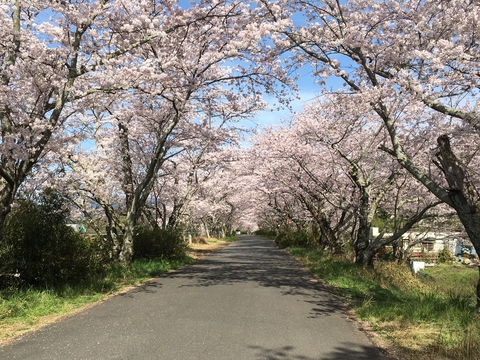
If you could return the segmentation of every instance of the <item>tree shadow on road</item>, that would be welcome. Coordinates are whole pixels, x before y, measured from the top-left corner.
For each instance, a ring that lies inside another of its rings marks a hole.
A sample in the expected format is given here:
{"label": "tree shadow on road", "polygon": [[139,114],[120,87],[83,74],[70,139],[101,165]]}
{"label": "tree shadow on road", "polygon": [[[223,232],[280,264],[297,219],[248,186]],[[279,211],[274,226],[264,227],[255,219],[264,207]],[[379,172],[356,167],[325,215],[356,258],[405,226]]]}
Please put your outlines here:
{"label": "tree shadow on road", "polygon": [[118,296],[125,297],[133,297],[135,293],[155,293],[159,290],[158,289],[162,288],[162,284],[155,280],[151,280],[153,281],[148,281],[140,285],[136,286],[132,286],[132,288],[128,288],[123,292],[118,294]]}
{"label": "tree shadow on road", "polygon": [[349,343],[344,343],[342,347],[337,347],[333,352],[320,355],[317,357],[311,357],[299,354],[295,347],[291,346],[285,346],[277,348],[266,348],[259,346],[250,346],[248,347],[257,351],[254,359],[279,360],[283,360],[287,359],[296,360],[381,360],[387,358],[381,354],[378,349],[372,346],[361,346]]}
{"label": "tree shadow on road", "polygon": [[289,254],[275,247],[274,243],[268,240],[253,238],[249,240],[243,240],[205,258],[198,260],[192,265],[169,276],[188,280],[179,287],[198,287],[227,286],[242,283],[251,283],[256,287],[273,287],[279,289],[282,295],[286,295],[303,297],[303,300],[312,304],[311,317],[327,316],[333,313],[343,312],[345,310],[342,301],[328,291],[320,282]]}
{"label": "tree shadow on road", "polygon": [[330,353],[319,358],[319,359],[324,360],[376,360],[387,359],[387,357],[380,352],[377,347],[371,346],[361,346],[356,344],[348,343],[344,343],[342,347],[336,347],[334,351]]}
{"label": "tree shadow on road", "polygon": [[274,288],[279,289],[280,295],[291,296],[298,296],[300,301],[304,301],[312,304],[312,309],[309,318],[317,318],[323,316],[328,316],[334,313],[344,313],[345,308],[343,302],[329,291],[310,273],[288,253],[277,248],[272,241],[253,237],[233,244],[222,250],[202,259],[198,260],[193,264],[181,270],[166,276],[186,280],[178,287],[197,287],[228,286],[243,283],[250,283],[255,287]]}
{"label": "tree shadow on road", "polygon": [[257,351],[255,359],[277,360],[281,359],[304,360],[314,360],[316,359],[307,356],[299,355],[294,354],[296,348],[292,346],[284,346],[279,348],[271,349],[266,348],[259,346],[250,346],[248,347]]}
{"label": "tree shadow on road", "polygon": [[[258,286],[271,287],[290,287],[289,291],[293,291],[293,289],[298,282],[305,282],[312,281],[309,287],[314,286],[313,277],[295,260],[288,254],[274,247],[273,243],[269,246],[254,246],[257,242],[244,242],[240,245],[236,244],[196,262],[192,265],[172,275],[192,280],[181,287],[204,287],[222,285],[233,285],[240,282],[255,282]],[[297,290],[303,289],[308,284],[303,284]]]}

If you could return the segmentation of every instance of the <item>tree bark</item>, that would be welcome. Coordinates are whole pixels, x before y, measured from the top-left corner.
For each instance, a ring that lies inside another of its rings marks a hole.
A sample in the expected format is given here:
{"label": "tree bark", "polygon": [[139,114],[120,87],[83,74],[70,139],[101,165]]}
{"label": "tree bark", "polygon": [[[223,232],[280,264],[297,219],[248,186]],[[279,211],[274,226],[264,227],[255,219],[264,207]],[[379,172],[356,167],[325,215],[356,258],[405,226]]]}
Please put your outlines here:
{"label": "tree bark", "polygon": [[133,199],[134,183],[132,170],[133,166],[132,160],[130,154],[129,134],[129,130],[127,125],[119,122],[118,126],[119,140],[119,144],[120,152],[122,156],[122,170],[123,176],[122,187],[125,195],[126,207],[128,209],[130,209],[132,204]]}
{"label": "tree bark", "polygon": [[373,257],[376,253],[371,251],[370,246],[370,234],[371,224],[369,221],[370,199],[368,186],[359,186],[360,192],[359,221],[359,226],[354,246],[355,250],[356,259],[356,263],[364,265],[373,266]]}
{"label": "tree bark", "polygon": [[[438,149],[436,156],[439,162],[437,165],[442,171],[449,186],[448,191],[448,195],[451,203],[450,204],[456,211],[477,253],[480,253],[480,216],[478,206],[478,196],[473,187],[466,178],[465,173],[463,169],[451,148],[450,141],[448,135],[442,135],[437,139]],[[477,283],[477,312],[480,312],[480,277]]]}
{"label": "tree bark", "polygon": [[308,199],[304,196],[300,194],[299,197],[302,202],[313,217],[315,221],[318,225],[321,233],[322,239],[323,240],[321,246],[325,245],[331,252],[335,254],[341,252],[341,247],[337,236],[331,225],[329,220],[327,216],[321,208],[320,209],[321,204],[315,205]]}
{"label": "tree bark", "polygon": [[135,228],[137,215],[129,211],[126,218],[122,244],[121,250],[119,254],[119,263],[124,266],[128,266],[132,262],[133,258],[133,244],[135,233],[134,234]]}
{"label": "tree bark", "polygon": [[[477,283],[476,292],[477,300],[476,305],[476,309],[477,313],[480,313],[480,273],[479,275],[479,281]],[[480,271],[480,265],[479,267],[479,273]]]}
{"label": "tree bark", "polygon": [[374,247],[368,246],[367,248],[363,249],[357,253],[356,254],[355,263],[363,266],[364,267],[368,267],[373,268],[374,266],[374,257],[378,250],[381,250]]}
{"label": "tree bark", "polygon": [[203,226],[204,226],[205,234],[207,238],[210,238],[210,233],[209,228],[207,222],[208,221],[202,220]]}

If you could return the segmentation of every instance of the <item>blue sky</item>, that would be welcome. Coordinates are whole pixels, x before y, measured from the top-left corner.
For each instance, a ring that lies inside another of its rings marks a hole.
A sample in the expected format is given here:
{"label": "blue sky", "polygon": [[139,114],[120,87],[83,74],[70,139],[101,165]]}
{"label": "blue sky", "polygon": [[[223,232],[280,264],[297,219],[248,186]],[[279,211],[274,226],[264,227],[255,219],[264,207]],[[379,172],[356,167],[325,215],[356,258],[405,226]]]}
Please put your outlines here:
{"label": "blue sky", "polygon": [[[343,81],[342,79],[334,76],[329,77],[326,81],[326,85],[319,85],[316,81],[318,78],[312,75],[313,71],[312,67],[311,68],[308,63],[297,71],[298,78],[297,82],[299,99],[294,100],[291,104],[292,110],[286,109],[278,111],[271,111],[269,110],[263,111],[254,116],[249,126],[247,127],[253,127],[255,123],[260,128],[280,124],[281,120],[285,120],[291,118],[294,114],[296,112],[302,111],[304,104],[309,103],[315,98],[319,96],[322,89],[336,89],[340,88]],[[266,102],[270,100],[265,97]],[[273,98],[271,103],[274,103]]]}
{"label": "blue sky", "polygon": [[[299,99],[294,99],[291,104],[292,110],[288,109],[280,110],[266,110],[259,113],[252,119],[252,122],[261,127],[279,124],[281,119],[289,119],[293,114],[295,112],[301,111],[303,104],[311,101],[318,93],[321,87],[315,83],[315,80],[309,72],[301,76],[297,82],[298,86],[298,93]],[[266,97],[265,100],[273,104],[276,100]]]}

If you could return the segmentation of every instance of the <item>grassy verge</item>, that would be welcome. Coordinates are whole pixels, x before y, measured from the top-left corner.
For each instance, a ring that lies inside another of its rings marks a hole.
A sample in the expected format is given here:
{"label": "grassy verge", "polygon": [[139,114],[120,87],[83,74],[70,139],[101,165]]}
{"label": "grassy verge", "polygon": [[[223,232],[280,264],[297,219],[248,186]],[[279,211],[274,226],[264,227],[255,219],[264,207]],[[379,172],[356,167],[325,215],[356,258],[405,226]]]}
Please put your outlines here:
{"label": "grassy verge", "polygon": [[451,265],[443,265],[426,269],[421,275],[413,276],[407,266],[393,263],[381,262],[376,264],[375,270],[361,268],[340,258],[336,258],[316,251],[299,248],[292,248],[288,250],[304,264],[337,294],[343,297],[358,319],[365,321],[388,345],[389,351],[394,357],[404,359],[480,359],[480,317],[475,310],[475,288],[478,277],[478,269]]}
{"label": "grassy verge", "polygon": [[66,286],[55,289],[45,289],[31,288],[0,291],[0,345],[27,331],[54,321],[63,315],[73,312],[78,309],[126,289],[130,286],[139,284],[153,277],[159,276],[171,270],[179,268],[193,261],[192,257],[186,256],[176,260],[149,261],[141,260],[134,261],[128,268],[117,266],[111,266],[104,276],[89,280],[74,286]]}
{"label": "grassy verge", "polygon": [[231,235],[227,235],[223,241],[225,241],[227,243],[231,243],[236,241],[237,239],[238,241],[238,236],[237,236],[233,234]]}

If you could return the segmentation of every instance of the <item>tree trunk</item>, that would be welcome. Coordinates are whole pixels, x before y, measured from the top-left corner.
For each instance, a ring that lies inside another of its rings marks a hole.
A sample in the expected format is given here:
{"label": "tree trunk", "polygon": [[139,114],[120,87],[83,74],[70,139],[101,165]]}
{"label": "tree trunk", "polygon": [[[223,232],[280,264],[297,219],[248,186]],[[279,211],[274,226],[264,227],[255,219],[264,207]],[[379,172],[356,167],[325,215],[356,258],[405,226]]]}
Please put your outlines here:
{"label": "tree trunk", "polygon": [[379,250],[372,247],[367,247],[367,248],[356,254],[356,256],[355,263],[367,267],[373,268],[373,263],[375,254]]}
{"label": "tree trunk", "polygon": [[[450,200],[449,204],[454,208],[468,235],[477,253],[480,253],[480,215],[478,211],[478,195],[466,177],[463,169],[451,148],[449,137],[446,135],[442,135],[437,139],[438,149],[436,156],[439,162],[437,165],[443,172],[449,186],[448,192],[448,196]],[[480,277],[477,284],[477,304],[476,302],[477,311],[480,312]]]}
{"label": "tree trunk", "polygon": [[322,241],[332,253],[336,254],[341,252],[341,248],[336,233],[330,224],[330,222],[327,216],[321,208],[320,208],[322,204],[315,205],[308,199],[304,196],[300,194],[300,199],[312,216],[319,227],[321,234]]}
{"label": "tree trunk", "polygon": [[208,238],[210,238],[210,234],[208,224],[207,225],[206,221],[202,220],[202,223],[204,227],[205,232],[205,236]]}
{"label": "tree trunk", "polygon": [[166,204],[162,203],[162,228],[164,231],[167,227],[167,215],[166,217],[167,211]]}
{"label": "tree trunk", "polygon": [[371,225],[369,221],[370,199],[367,187],[363,186],[359,186],[360,192],[359,221],[359,226],[354,246],[356,259],[355,262],[364,265],[373,266],[373,257],[376,251],[372,251],[370,244],[370,233]]}
{"label": "tree trunk", "polygon": [[121,168],[123,176],[122,182],[122,186],[125,196],[125,200],[127,209],[131,208],[132,203],[134,195],[134,183],[132,170],[133,166],[130,154],[129,137],[129,130],[126,124],[118,123],[119,147],[122,158]]}
{"label": "tree trunk", "polygon": [[168,225],[167,225],[169,229],[174,229],[177,224],[178,220],[179,219],[181,215],[181,211],[183,207],[183,203],[175,201],[174,200],[174,205],[172,211],[172,212],[168,220]]}
{"label": "tree trunk", "polygon": [[119,256],[119,263],[124,266],[128,266],[132,262],[133,256],[133,245],[134,233],[136,222],[136,215],[130,211],[127,214],[123,236],[123,240],[121,250]]}
{"label": "tree trunk", "polygon": [[[476,305],[476,310],[480,315],[480,273],[479,276],[479,280],[477,282],[476,294],[477,298]],[[480,271],[480,265],[479,267],[479,273]]]}
{"label": "tree trunk", "polygon": [[[375,252],[372,252],[372,248],[369,245],[369,228],[365,227],[364,228],[360,228],[357,234],[357,237],[355,241],[354,247],[355,251],[355,262],[359,264],[365,265],[367,263],[373,265],[373,257],[375,254]],[[366,258],[371,255],[371,259]]]}
{"label": "tree trunk", "polygon": [[117,231],[115,227],[113,226],[107,225],[106,228],[106,232],[107,240],[109,244],[110,248],[109,252],[112,259],[117,260],[119,259],[119,257],[121,249],[121,243],[118,237]]}
{"label": "tree trunk", "polygon": [[341,253],[341,248],[337,237],[328,220],[323,212],[317,220],[317,222],[319,225],[322,236],[326,239],[327,246],[332,253],[337,254]]}
{"label": "tree trunk", "polygon": [[[468,200],[462,192],[451,192],[450,197],[452,199],[453,207],[456,211],[459,218],[465,228],[465,230],[477,253],[480,254],[480,215],[477,210],[475,206],[471,206]],[[480,275],[477,282],[476,295],[476,310],[480,315]]]}
{"label": "tree trunk", "polygon": [[1,246],[4,240],[4,230],[7,214],[8,216],[9,211],[7,209],[9,208],[5,208],[1,207],[0,210],[0,246]]}

